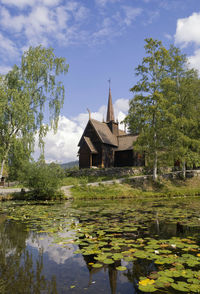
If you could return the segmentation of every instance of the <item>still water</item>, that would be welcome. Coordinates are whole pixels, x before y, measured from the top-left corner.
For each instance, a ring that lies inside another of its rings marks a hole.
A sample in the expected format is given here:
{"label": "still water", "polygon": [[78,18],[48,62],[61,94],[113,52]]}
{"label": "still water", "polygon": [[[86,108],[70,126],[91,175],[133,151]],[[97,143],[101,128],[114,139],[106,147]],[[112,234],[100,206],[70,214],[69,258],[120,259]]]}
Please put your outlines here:
{"label": "still water", "polygon": [[0,207],[0,293],[5,294],[66,293],[110,293],[114,294],[119,293],[200,293],[200,198],[176,198],[168,200],[159,199],[141,200],[86,201],[54,203],[47,202],[41,203],[10,202],[2,203]]}

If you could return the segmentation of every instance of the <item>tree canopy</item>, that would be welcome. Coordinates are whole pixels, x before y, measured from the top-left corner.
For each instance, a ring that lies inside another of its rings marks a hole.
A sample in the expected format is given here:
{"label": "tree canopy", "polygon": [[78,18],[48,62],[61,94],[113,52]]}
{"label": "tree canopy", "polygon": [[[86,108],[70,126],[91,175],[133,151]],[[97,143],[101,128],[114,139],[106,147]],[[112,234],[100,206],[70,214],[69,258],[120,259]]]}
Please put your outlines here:
{"label": "tree canopy", "polygon": [[[65,91],[63,83],[57,78],[62,74],[68,73],[68,66],[64,58],[55,56],[52,48],[47,49],[40,46],[34,48],[32,47],[22,55],[20,66],[15,65],[9,73],[5,76],[0,76],[0,139],[1,143],[0,152],[1,165],[0,178],[2,177],[3,169],[6,160],[11,147],[17,142],[19,143],[19,139],[23,139],[23,142],[29,150],[33,150],[34,136],[37,131],[38,133],[40,146],[43,147],[43,138],[46,134],[49,128],[53,128],[56,132],[61,107],[63,106]],[[49,114],[49,120],[45,117],[46,124],[44,121],[44,111]]]}
{"label": "tree canopy", "polygon": [[198,129],[199,121],[198,115],[200,103],[199,79],[196,71],[188,69],[187,59],[185,55],[181,54],[180,50],[172,45],[168,50],[163,46],[161,42],[151,38],[146,40],[145,49],[146,55],[143,59],[141,64],[136,68],[136,75],[141,79],[130,89],[134,93],[134,97],[130,102],[130,106],[128,115],[125,121],[128,123],[130,132],[139,135],[137,140],[134,146],[135,150],[145,155],[146,162],[153,168],[153,179],[157,180],[157,172],[158,166],[162,164],[164,160],[173,165],[172,161],[179,161],[185,169],[185,164],[189,157],[193,164],[199,157],[200,138]]}

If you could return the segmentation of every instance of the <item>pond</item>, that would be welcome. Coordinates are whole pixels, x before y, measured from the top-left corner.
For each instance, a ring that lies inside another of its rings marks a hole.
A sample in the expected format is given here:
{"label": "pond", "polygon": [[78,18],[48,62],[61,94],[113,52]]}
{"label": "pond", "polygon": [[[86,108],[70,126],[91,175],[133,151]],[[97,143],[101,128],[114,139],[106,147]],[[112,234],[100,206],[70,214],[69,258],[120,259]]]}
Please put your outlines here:
{"label": "pond", "polygon": [[200,293],[200,198],[174,198],[169,200],[165,199],[112,200],[67,202],[57,203],[46,202],[42,203],[9,202],[1,203],[0,210],[0,294],[8,294],[50,293],[54,294],[71,293],[109,293],[113,294],[122,293]]}

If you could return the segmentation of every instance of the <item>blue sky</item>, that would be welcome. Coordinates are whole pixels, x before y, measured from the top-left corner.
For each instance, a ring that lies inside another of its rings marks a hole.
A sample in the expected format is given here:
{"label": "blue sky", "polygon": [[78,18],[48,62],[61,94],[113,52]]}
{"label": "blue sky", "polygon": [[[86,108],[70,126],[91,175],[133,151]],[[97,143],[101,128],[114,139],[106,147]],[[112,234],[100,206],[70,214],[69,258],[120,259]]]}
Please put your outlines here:
{"label": "blue sky", "polygon": [[194,0],[56,0],[0,0],[0,73],[6,73],[13,64],[18,63],[21,55],[30,45],[34,46],[41,44],[46,47],[50,46],[54,48],[56,55],[65,57],[69,66],[69,72],[63,79],[66,90],[65,103],[61,113],[61,118],[57,135],[49,134],[46,139],[46,157],[48,161],[56,160],[61,163],[77,159],[77,144],[88,118],[86,108],[90,108],[93,117],[100,120],[106,116],[106,106],[108,94],[108,79],[111,78],[111,87],[116,116],[122,121],[128,109],[128,100],[133,97],[129,90],[136,81],[134,69],[141,61],[144,55],[144,39],[150,37],[161,40],[166,47],[173,43],[182,49],[183,53],[187,53],[190,65],[200,70],[200,0]]}

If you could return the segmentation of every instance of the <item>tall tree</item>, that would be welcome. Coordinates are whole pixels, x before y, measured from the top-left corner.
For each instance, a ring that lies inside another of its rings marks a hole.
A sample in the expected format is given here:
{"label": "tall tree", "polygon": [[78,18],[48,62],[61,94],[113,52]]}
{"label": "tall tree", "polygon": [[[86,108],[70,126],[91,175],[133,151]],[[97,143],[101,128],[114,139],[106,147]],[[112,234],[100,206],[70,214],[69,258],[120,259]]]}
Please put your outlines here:
{"label": "tall tree", "polygon": [[169,50],[170,57],[169,68],[170,76],[162,80],[163,95],[168,98],[168,107],[170,115],[169,120],[169,129],[170,131],[168,135],[169,140],[168,145],[168,153],[171,154],[174,161],[179,161],[182,167],[183,172],[183,176],[185,179],[186,169],[186,163],[191,166],[194,164],[200,164],[200,141],[199,126],[200,96],[200,81],[196,70],[188,68],[187,60],[186,56],[182,54],[178,48],[172,46]]}
{"label": "tall tree", "polygon": [[142,78],[137,83],[131,90],[135,95],[130,104],[129,114],[126,119],[129,125],[130,131],[139,134],[134,148],[140,152],[145,152],[145,156],[149,163],[153,162],[153,177],[156,181],[158,162],[162,164],[162,158],[167,158],[168,163],[174,164],[174,161],[179,161],[183,169],[183,175],[185,178],[186,164],[200,163],[200,134],[199,129],[200,121],[199,117],[200,105],[200,82],[196,71],[188,68],[187,60],[186,56],[182,54],[178,48],[171,46],[169,50],[163,47],[161,42],[151,39],[146,39],[146,43],[145,48],[147,57],[143,58],[143,63],[136,68],[136,74]]}
{"label": "tall tree", "polygon": [[[40,146],[43,147],[43,138],[50,127],[56,131],[60,110],[64,101],[64,87],[61,81],[58,80],[58,75],[68,72],[68,66],[64,58],[56,57],[52,49],[46,49],[40,46],[34,48],[30,47],[28,51],[23,54],[20,67],[15,65],[11,71],[5,76],[0,76],[0,103],[1,107],[0,114],[0,143],[1,141],[0,155],[1,163],[0,178],[2,177],[4,164],[7,159],[10,148],[17,137],[22,137],[29,147],[32,148],[34,140],[34,134],[38,130]],[[44,124],[44,109],[49,113],[49,124]]]}
{"label": "tall tree", "polygon": [[165,148],[164,141],[166,126],[163,119],[167,110],[165,106],[167,101],[162,92],[161,86],[161,82],[168,74],[167,68],[168,66],[169,53],[163,46],[161,42],[151,38],[146,40],[145,49],[147,56],[143,58],[142,64],[136,68],[136,75],[140,77],[139,81],[132,87],[131,91],[135,94],[134,98],[130,101],[130,106],[128,115],[126,121],[128,124],[131,132],[139,134],[137,141],[134,147],[138,152],[145,153],[145,157],[153,167],[153,179],[156,180],[157,178],[158,160],[159,152],[163,152],[164,148]]}

